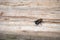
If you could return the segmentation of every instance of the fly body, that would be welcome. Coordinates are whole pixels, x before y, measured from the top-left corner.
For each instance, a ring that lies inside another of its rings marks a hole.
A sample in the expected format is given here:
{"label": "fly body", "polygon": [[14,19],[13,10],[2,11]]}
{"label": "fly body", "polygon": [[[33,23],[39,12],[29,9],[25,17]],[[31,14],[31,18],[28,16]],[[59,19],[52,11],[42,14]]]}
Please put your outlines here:
{"label": "fly body", "polygon": [[35,21],[35,24],[38,25],[42,23],[43,21],[43,19],[39,19]]}

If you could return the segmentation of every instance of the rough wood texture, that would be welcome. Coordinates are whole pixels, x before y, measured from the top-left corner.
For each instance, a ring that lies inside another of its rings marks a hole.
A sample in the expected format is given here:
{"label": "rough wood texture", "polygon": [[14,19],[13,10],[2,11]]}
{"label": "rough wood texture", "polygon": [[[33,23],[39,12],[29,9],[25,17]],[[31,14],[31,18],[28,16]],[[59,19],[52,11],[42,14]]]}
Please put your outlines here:
{"label": "rough wood texture", "polygon": [[[41,36],[41,40],[44,40],[46,39],[44,38],[48,38],[45,40],[54,40],[59,40],[60,34],[60,0],[0,0],[0,29],[1,27],[0,32],[5,34],[2,35],[6,34],[4,35],[9,34],[13,35],[12,34],[18,35],[22,34],[20,35],[24,35],[28,37],[29,36],[29,38],[25,39],[26,40],[40,40],[39,37],[40,39],[40,35]],[[43,19],[43,23],[38,25],[36,25],[34,21],[37,21],[35,20],[39,19],[42,18]],[[18,39],[15,40],[20,40],[19,38],[19,36]],[[49,38],[52,37],[53,37],[53,39]],[[21,40],[24,40],[23,37]],[[27,37],[22,36],[25,38]],[[36,39],[33,38],[37,37],[36,38]],[[44,39],[42,39],[43,37]],[[30,37],[31,36],[31,39]]]}

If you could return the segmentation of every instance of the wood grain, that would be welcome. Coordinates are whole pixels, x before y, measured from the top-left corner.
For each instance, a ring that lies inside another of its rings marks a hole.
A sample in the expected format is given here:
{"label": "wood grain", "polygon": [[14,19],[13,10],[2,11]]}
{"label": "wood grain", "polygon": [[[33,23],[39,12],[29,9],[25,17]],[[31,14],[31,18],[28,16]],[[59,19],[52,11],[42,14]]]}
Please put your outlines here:
{"label": "wood grain", "polygon": [[[23,31],[27,31],[26,33],[29,31],[30,34],[32,32],[32,34],[31,35],[33,34],[36,35],[35,32],[37,32],[38,34],[37,35],[40,35],[41,34],[42,36],[44,35],[47,36],[45,35],[46,33],[49,34],[47,35],[48,36],[49,35],[49,36],[53,36],[54,37],[55,35],[54,33],[58,32],[57,33],[60,33],[60,1],[57,0],[46,0],[46,1],[45,0],[38,0],[36,1],[36,0],[33,1],[33,0],[28,0],[28,1],[25,0],[25,1],[23,0],[22,2],[21,0],[13,0],[13,1],[12,0],[8,0],[8,1],[5,0],[5,1],[4,0],[0,0],[0,27],[1,28],[0,31],[2,31],[2,32],[6,32],[6,33],[16,33],[19,34],[20,31],[22,33]],[[42,24],[36,25],[34,21],[36,21],[38,19],[42,18],[43,20]],[[56,34],[57,36],[60,37],[60,34]],[[48,33],[49,31],[50,33]],[[53,33],[54,35],[52,35]],[[43,31],[41,32],[41,31]],[[42,32],[44,32],[42,33]],[[47,32],[45,33],[45,32]],[[21,31],[22,31],[22,32]],[[39,33],[38,33],[39,32]],[[51,34],[50,33],[51,33]]]}

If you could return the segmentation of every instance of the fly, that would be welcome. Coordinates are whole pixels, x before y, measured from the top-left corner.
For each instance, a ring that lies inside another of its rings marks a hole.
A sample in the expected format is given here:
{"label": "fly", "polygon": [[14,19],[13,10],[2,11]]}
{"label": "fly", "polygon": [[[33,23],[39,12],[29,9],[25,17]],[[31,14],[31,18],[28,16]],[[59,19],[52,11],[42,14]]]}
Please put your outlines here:
{"label": "fly", "polygon": [[38,25],[42,23],[43,21],[43,19],[39,19],[35,21],[35,24]]}

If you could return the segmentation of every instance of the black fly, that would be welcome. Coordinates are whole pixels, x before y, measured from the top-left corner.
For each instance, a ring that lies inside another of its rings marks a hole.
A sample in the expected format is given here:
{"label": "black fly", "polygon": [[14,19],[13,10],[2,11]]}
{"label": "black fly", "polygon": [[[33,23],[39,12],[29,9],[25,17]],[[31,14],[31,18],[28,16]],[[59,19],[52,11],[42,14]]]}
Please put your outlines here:
{"label": "black fly", "polygon": [[38,25],[42,23],[43,21],[43,19],[39,19],[35,21],[35,24]]}

